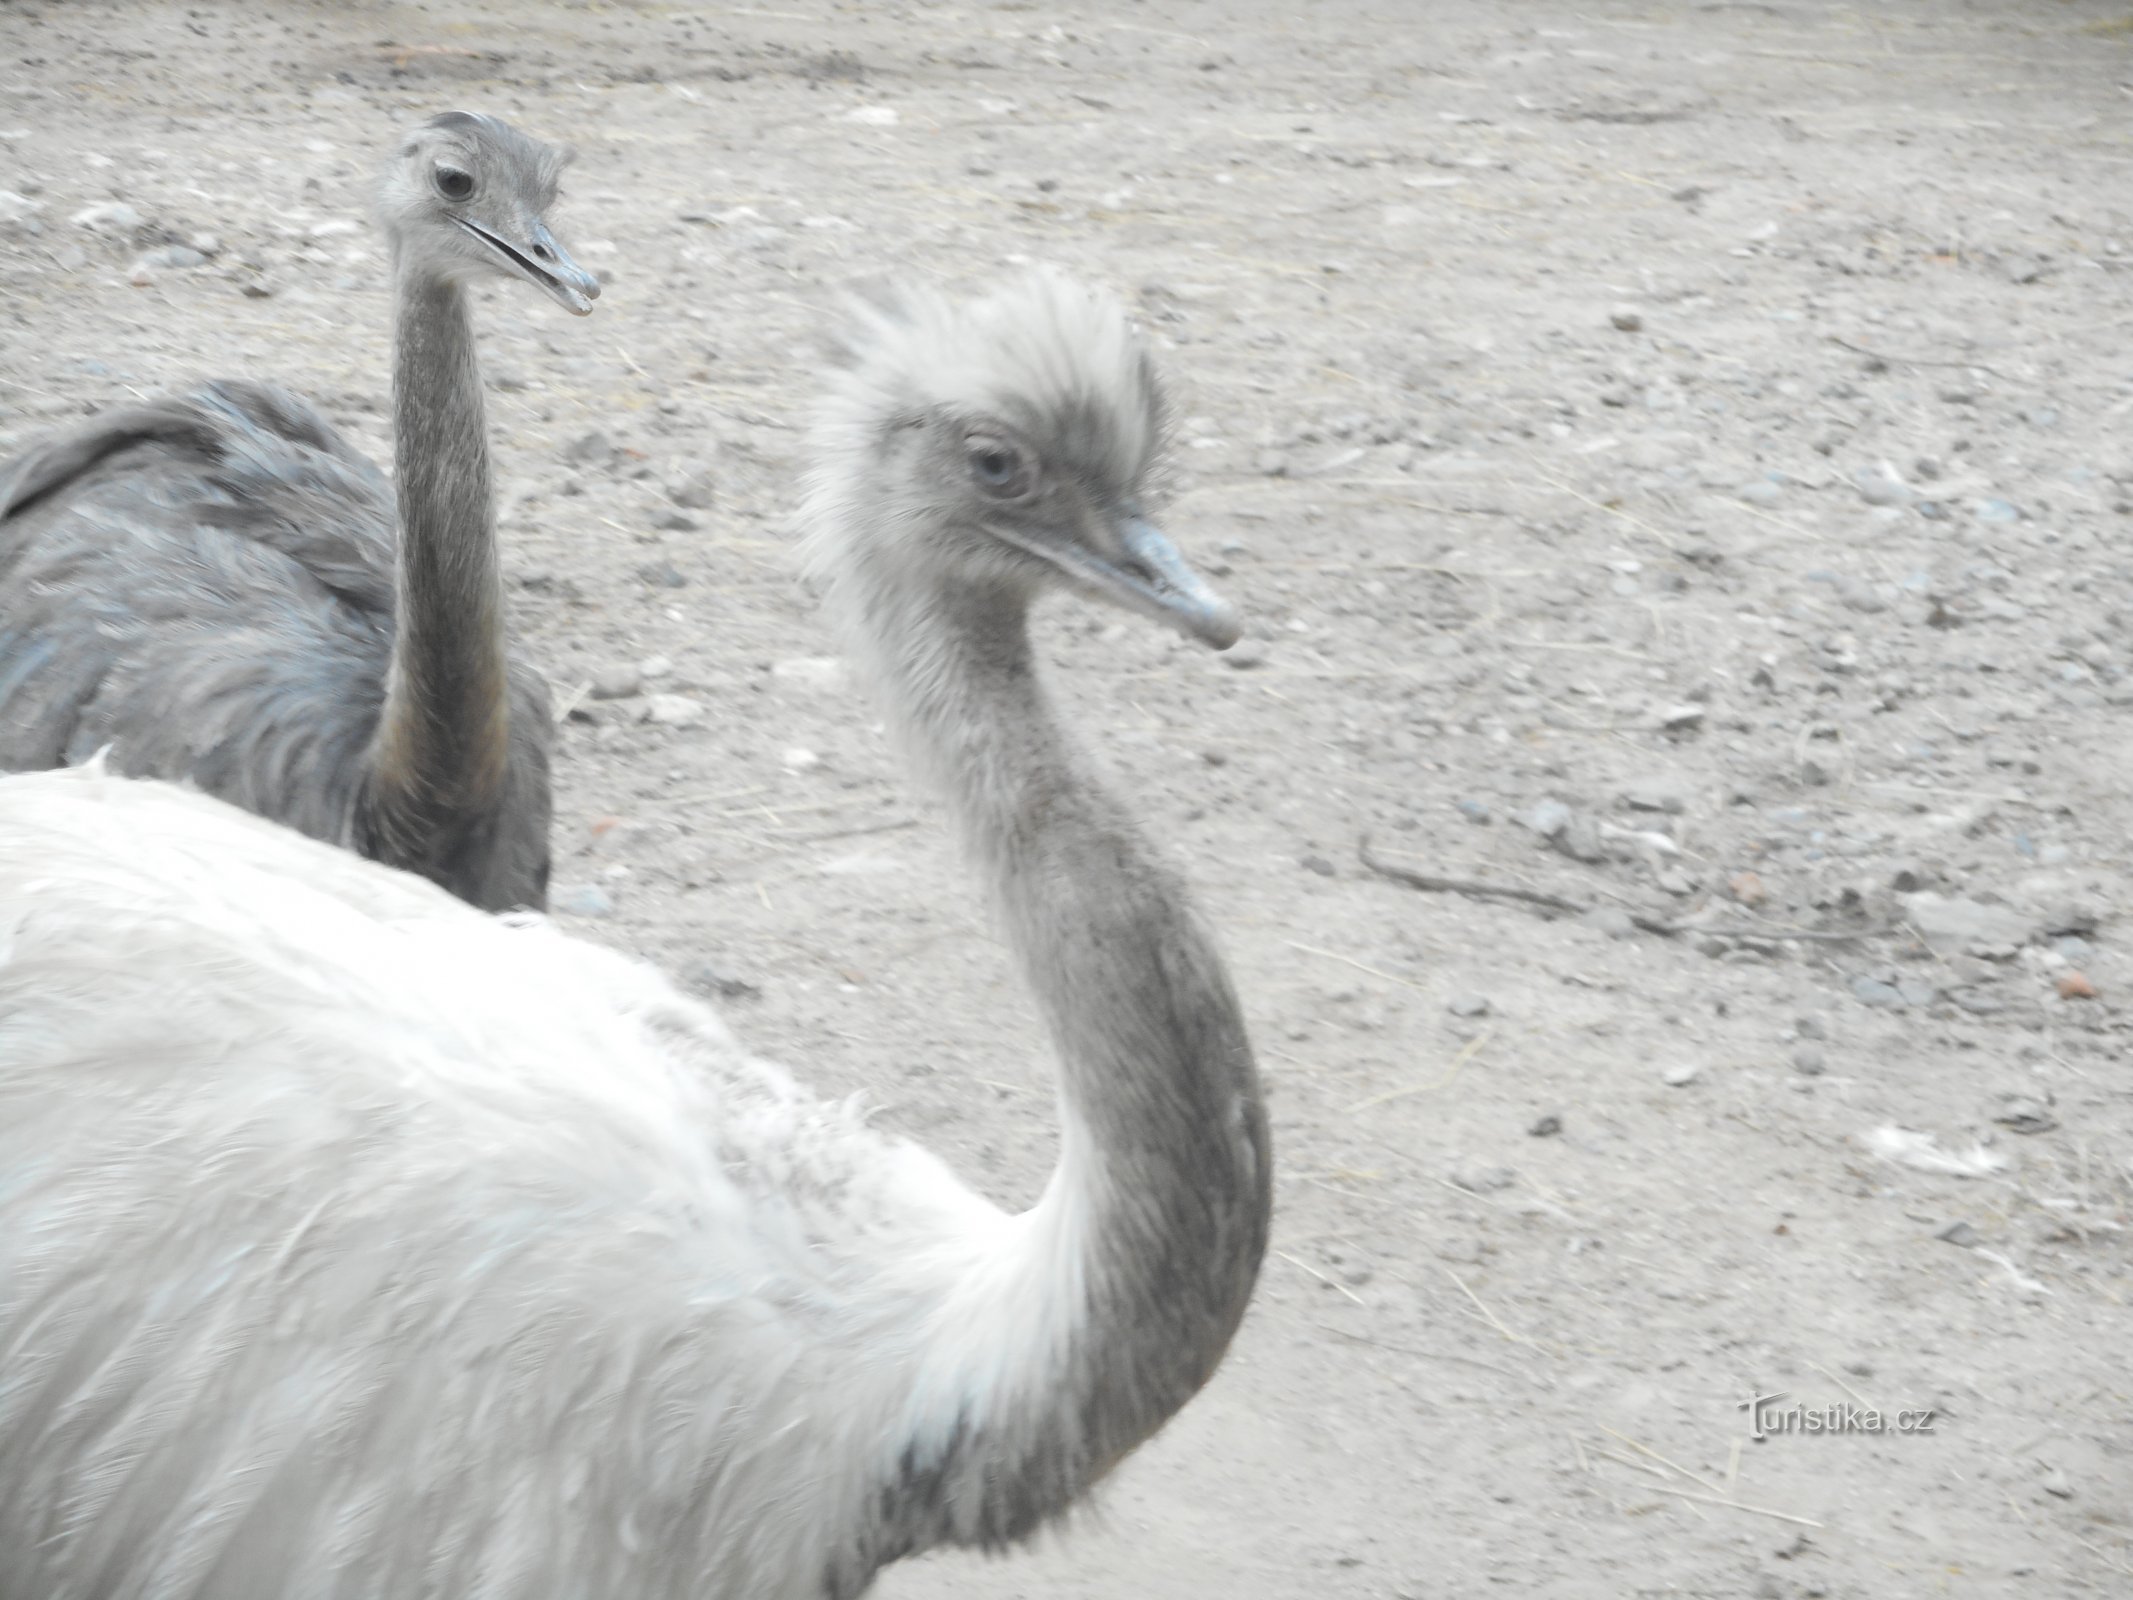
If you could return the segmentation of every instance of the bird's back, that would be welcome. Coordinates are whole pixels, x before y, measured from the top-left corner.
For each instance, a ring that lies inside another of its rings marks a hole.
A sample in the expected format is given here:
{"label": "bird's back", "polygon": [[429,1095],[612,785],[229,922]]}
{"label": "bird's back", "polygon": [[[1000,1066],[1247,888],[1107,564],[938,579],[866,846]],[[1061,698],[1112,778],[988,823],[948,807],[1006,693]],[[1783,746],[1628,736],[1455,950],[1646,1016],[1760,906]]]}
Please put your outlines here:
{"label": "bird's back", "polygon": [[121,771],[181,779],[317,836],[345,842],[352,794],[382,702],[392,632],[394,504],[384,477],[301,399],[266,386],[228,380],[105,415],[39,442],[0,469],[0,770],[31,770],[80,762],[108,744]]}
{"label": "bird's back", "polygon": [[0,781],[0,1593],[75,1600],[139,1593],[237,1600],[289,1595],[702,1596],[847,1594],[821,1530],[866,1526],[869,1482],[897,1397],[837,1374],[894,1374],[933,1285],[1004,1223],[925,1153],[879,1136],[741,1051],[715,1018],[645,968],[528,919],[489,919],[425,883],[165,786],[118,779],[97,765]]}

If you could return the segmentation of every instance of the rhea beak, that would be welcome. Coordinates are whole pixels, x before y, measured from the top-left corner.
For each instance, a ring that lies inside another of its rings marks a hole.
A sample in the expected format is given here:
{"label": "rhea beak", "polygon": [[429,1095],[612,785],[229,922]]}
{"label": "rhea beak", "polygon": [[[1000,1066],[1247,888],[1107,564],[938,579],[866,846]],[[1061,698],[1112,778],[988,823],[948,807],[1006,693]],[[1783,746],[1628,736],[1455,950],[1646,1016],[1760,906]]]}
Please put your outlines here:
{"label": "rhea beak", "polygon": [[1061,566],[1088,592],[1126,608],[1148,615],[1217,650],[1225,650],[1241,637],[1242,626],[1235,608],[1211,589],[1186,562],[1163,532],[1142,518],[1128,516],[1117,525],[1118,556],[1103,556],[1082,543],[1038,551]]}
{"label": "rhea beak", "polygon": [[598,278],[578,266],[544,224],[537,221],[529,227],[523,248],[481,225],[463,217],[454,220],[489,249],[508,270],[540,288],[576,316],[588,315],[592,309],[591,302],[600,296]]}

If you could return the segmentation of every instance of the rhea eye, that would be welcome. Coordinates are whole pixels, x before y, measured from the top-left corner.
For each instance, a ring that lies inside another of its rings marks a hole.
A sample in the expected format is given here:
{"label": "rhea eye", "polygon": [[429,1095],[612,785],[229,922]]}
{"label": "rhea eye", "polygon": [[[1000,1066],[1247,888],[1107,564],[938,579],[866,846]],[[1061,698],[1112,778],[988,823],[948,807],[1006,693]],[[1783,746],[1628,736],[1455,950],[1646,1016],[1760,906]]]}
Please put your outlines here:
{"label": "rhea eye", "polygon": [[433,179],[438,192],[448,200],[464,201],[474,193],[475,181],[472,174],[462,169],[446,165],[440,165],[435,168]]}
{"label": "rhea eye", "polygon": [[1028,475],[1022,453],[1004,441],[989,436],[975,435],[966,441],[966,453],[973,478],[989,493],[1001,497],[1016,496],[1026,491]]}

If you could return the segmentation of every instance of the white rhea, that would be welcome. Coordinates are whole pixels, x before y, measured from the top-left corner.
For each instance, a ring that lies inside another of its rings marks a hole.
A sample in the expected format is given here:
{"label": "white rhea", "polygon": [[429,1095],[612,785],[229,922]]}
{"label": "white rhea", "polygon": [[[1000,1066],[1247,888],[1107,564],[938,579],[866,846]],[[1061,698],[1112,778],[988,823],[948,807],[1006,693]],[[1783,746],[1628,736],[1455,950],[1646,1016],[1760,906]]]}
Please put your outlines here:
{"label": "white rhea", "polygon": [[562,936],[538,917],[489,919],[432,886],[195,794],[86,767],[0,779],[0,1594],[50,1600],[323,1600],[450,1595],[497,1600],[843,1600],[899,1556],[942,1543],[1000,1547],[1056,1516],[1173,1415],[1213,1373],[1245,1309],[1267,1239],[1270,1163],[1265,1116],[1239,1007],[1214,943],[1121,804],[1094,781],[1040,686],[1025,623],[1034,596],[1062,582],[1228,644],[1237,623],[1142,515],[1162,415],[1153,371],[1116,305],[1047,276],[960,307],[914,293],[865,312],[816,431],[812,550],[837,612],[923,768],[945,787],[1051,1035],[1060,1068],[1061,1158],[1038,1204],[1008,1216],[930,1154],[806,1093],[648,967]]}

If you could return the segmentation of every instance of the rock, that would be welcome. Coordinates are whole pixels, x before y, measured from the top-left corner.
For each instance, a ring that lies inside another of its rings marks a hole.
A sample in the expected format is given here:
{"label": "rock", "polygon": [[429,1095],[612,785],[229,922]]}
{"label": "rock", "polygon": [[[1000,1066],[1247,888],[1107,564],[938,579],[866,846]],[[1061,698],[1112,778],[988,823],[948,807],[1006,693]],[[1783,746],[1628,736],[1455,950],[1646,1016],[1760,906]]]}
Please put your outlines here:
{"label": "rock", "polygon": [[635,575],[643,582],[654,587],[677,588],[686,586],[689,580],[672,562],[658,561],[640,564],[635,570]]}
{"label": "rock", "polygon": [[1667,709],[1660,714],[1657,726],[1661,732],[1673,735],[1681,735],[1700,729],[1706,720],[1707,710],[1702,705],[1684,704]]}
{"label": "rock", "polygon": [[70,220],[76,225],[94,232],[129,234],[145,226],[145,219],[137,209],[124,201],[109,201],[86,207],[74,213]]}
{"label": "rock", "polygon": [[779,660],[770,669],[773,681],[783,686],[818,692],[841,692],[849,686],[849,671],[841,657],[799,657]]}
{"label": "rock", "polygon": [[1456,802],[1455,807],[1470,824],[1487,825],[1493,820],[1490,808],[1485,804],[1476,800],[1465,799]]}
{"label": "rock", "polygon": [[1629,913],[1615,907],[1596,907],[1582,914],[1577,920],[1585,926],[1601,932],[1611,939],[1624,940],[1633,936],[1636,930]]}
{"label": "rock", "polygon": [[669,472],[663,483],[664,492],[675,505],[688,509],[707,510],[713,506],[716,496],[716,477],[710,466],[690,464]]}
{"label": "rock", "polygon": [[1627,305],[1618,305],[1609,312],[1610,323],[1616,330],[1635,333],[1642,330],[1644,324],[1642,314],[1637,308]]}
{"label": "rock", "polygon": [[1306,870],[1321,876],[1330,878],[1336,875],[1335,868],[1329,860],[1316,854],[1307,854],[1299,858],[1299,865]]}
{"label": "rock", "polygon": [[1925,979],[1908,977],[1899,979],[1896,987],[1899,994],[1908,1005],[1929,1006],[1939,999],[1942,992],[1939,986]]}
{"label": "rock", "polygon": [[1892,468],[1885,463],[1859,469],[1852,478],[1863,499],[1871,506],[1907,506],[1916,498],[1914,492],[1897,476]]}
{"label": "rock", "polygon": [[637,664],[637,670],[643,680],[654,680],[672,675],[674,669],[671,660],[662,654],[646,658]]}
{"label": "rock", "polygon": [[1868,584],[1850,577],[1839,577],[1834,584],[1840,601],[1848,609],[1863,615],[1874,615],[1888,611],[1888,603]]}
{"label": "rock", "polygon": [[1625,783],[1618,792],[1620,801],[1630,809],[1673,815],[1678,815],[1686,811],[1693,792],[1692,786],[1683,775],[1672,773],[1645,775]]}
{"label": "rock", "polygon": [[1896,987],[1884,981],[1866,976],[1854,978],[1850,986],[1854,996],[1864,1004],[1878,1008],[1901,1009],[1908,1003]]}
{"label": "rock", "polygon": [[665,531],[690,532],[699,531],[700,523],[685,511],[675,509],[660,514],[654,518],[654,528]]}
{"label": "rock", "polygon": [[2005,952],[2029,942],[2034,926],[2031,919],[2009,908],[1991,906],[1967,899],[1946,897],[1927,889],[1901,895],[1900,900],[1905,916],[1929,946],[1938,954]]}
{"label": "rock", "polygon": [[1751,908],[1759,907],[1768,901],[1768,891],[1760,875],[1751,869],[1745,869],[1729,876],[1727,880],[1727,892],[1735,902]]}
{"label": "rock", "polygon": [[2020,1134],[2035,1135],[2050,1131],[2059,1125],[2044,1103],[2030,1096],[2017,1094],[2004,1097],[1992,1120]]}
{"label": "rock", "polygon": [[1803,1076],[1820,1076],[1826,1069],[1826,1060],[1822,1051],[1814,1046],[1802,1045],[1792,1051],[1791,1062],[1795,1070]]}
{"label": "rock", "polygon": [[1455,1169],[1448,1177],[1453,1186],[1470,1193],[1480,1194],[1500,1191],[1512,1187],[1516,1181],[1516,1173],[1509,1167],[1498,1167]]}
{"label": "rock", "polygon": [[1543,839],[1552,840],[1568,826],[1572,819],[1573,814],[1569,806],[1557,800],[1549,799],[1539,802],[1514,820]]}
{"label": "rock", "polygon": [[1702,1067],[1700,1063],[1675,1063],[1663,1069],[1661,1074],[1662,1082],[1671,1087],[1683,1087],[1694,1081],[1701,1075]]}
{"label": "rock", "polygon": [[1766,478],[1758,478],[1739,487],[1735,492],[1735,497],[1747,504],[1762,508],[1774,508],[1782,502],[1782,492],[1777,484]]}
{"label": "rock", "polygon": [[2093,982],[2079,969],[2062,973],[2056,981],[2055,988],[2060,998],[2068,1000],[2093,1000],[2099,996]]}
{"label": "rock", "polygon": [[582,435],[563,448],[559,457],[564,463],[575,466],[587,466],[609,462],[613,454],[613,446],[604,432],[594,431]]}
{"label": "rock", "polygon": [[1798,1036],[1804,1039],[1823,1040],[1827,1038],[1826,1025],[1820,1018],[1812,1015],[1802,1015],[1795,1020],[1794,1030]]}
{"label": "rock", "polygon": [[679,976],[683,987],[704,997],[733,1000],[759,998],[762,992],[760,986],[708,960],[699,960],[683,968]]}
{"label": "rock", "polygon": [[1265,640],[1254,637],[1247,637],[1240,640],[1221,653],[1219,658],[1225,666],[1233,670],[1246,670],[1258,667],[1267,661],[1269,653]]}
{"label": "rock", "polygon": [[1489,1015],[1490,1003],[1484,996],[1468,994],[1453,998],[1448,1004],[1447,1009],[1452,1016],[1463,1018],[1476,1018]]}
{"label": "rock", "polygon": [[616,909],[614,900],[607,890],[598,885],[588,884],[570,887],[552,898],[552,909],[565,914],[597,918],[604,918],[612,915]]}
{"label": "rock", "polygon": [[2045,1493],[2060,1499],[2072,1499],[2075,1492],[2070,1480],[2063,1470],[2053,1467],[2047,1473],[2041,1485]]}
{"label": "rock", "polygon": [[709,709],[701,702],[689,697],[675,694],[655,694],[648,697],[639,717],[641,721],[657,725],[687,727],[702,723]]}
{"label": "rock", "polygon": [[12,190],[0,189],[0,226],[21,222],[44,208],[43,204]]}
{"label": "rock", "polygon": [[1260,475],[1278,478],[1287,478],[1290,474],[1290,465],[1286,457],[1280,451],[1268,450],[1260,453],[1255,459],[1254,468]]}
{"label": "rock", "polygon": [[1534,1137],[1550,1137],[1560,1134],[1563,1125],[1561,1115],[1549,1112],[1536,1119],[1528,1128],[1528,1135]]}
{"label": "rock", "polygon": [[642,673],[636,668],[625,665],[603,667],[595,672],[590,691],[593,698],[599,700],[612,700],[635,696],[642,686]]}
{"label": "rock", "polygon": [[1974,1248],[1980,1241],[1980,1234],[1967,1222],[1958,1220],[1941,1229],[1934,1237],[1939,1240],[1964,1248]]}
{"label": "rock", "polygon": [[819,754],[802,747],[790,747],[781,752],[781,763],[789,772],[802,773],[815,770],[823,766],[823,759]]}
{"label": "rock", "polygon": [[211,232],[199,232],[187,236],[185,243],[204,257],[212,258],[220,254],[222,249],[222,243],[218,235]]}
{"label": "rock", "polygon": [[1972,511],[1977,520],[1988,523],[2012,523],[2020,520],[2022,513],[2015,505],[2002,499],[1986,498],[1973,502]]}

